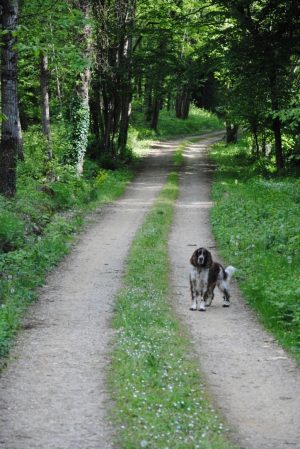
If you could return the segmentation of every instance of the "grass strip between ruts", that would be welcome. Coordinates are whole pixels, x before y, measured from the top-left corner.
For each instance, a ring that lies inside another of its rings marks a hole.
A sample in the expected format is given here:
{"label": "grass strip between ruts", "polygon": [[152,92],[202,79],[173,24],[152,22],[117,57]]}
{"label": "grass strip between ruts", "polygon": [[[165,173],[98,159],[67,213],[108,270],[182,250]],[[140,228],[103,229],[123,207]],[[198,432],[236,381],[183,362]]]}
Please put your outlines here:
{"label": "grass strip between ruts", "polygon": [[[118,295],[113,323],[117,332],[112,353],[112,363],[109,382],[114,403],[113,412],[113,420],[117,428],[118,447],[129,449],[145,448],[152,449],[187,449],[191,448],[196,449],[227,449],[232,446],[227,441],[223,425],[206,397],[197,366],[188,353],[190,344],[171,308],[169,300],[170,285],[169,280],[168,237],[173,217],[174,206],[179,190],[179,178],[177,172],[172,172],[154,205],[148,214],[132,245],[127,264],[127,270],[124,281],[125,286]],[[174,165],[181,159],[177,150],[174,159]]]}

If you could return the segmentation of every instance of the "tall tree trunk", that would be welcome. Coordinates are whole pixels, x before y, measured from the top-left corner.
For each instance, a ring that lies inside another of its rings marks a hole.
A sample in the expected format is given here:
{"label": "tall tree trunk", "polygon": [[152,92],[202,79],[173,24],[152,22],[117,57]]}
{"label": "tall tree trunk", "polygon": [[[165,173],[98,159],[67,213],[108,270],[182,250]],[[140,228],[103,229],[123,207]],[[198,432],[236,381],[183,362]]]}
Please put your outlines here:
{"label": "tall tree trunk", "polygon": [[129,123],[131,108],[131,93],[129,92],[124,92],[122,102],[121,114],[120,125],[118,140],[118,147],[122,158],[125,154],[126,148],[128,135],[128,131]]}
{"label": "tall tree trunk", "polygon": [[48,58],[45,53],[41,52],[40,55],[40,74],[41,96],[41,100],[42,122],[42,132],[45,137],[46,141],[46,159],[51,161],[52,157],[51,135],[50,120],[49,95],[48,86]]}
{"label": "tall tree trunk", "polygon": [[[83,72],[78,75],[77,83],[75,88],[73,105],[72,110],[72,156],[71,158],[75,164],[78,175],[82,175],[84,158],[87,148],[90,118],[89,101],[89,89],[91,76],[90,67],[86,67]],[[91,50],[90,41],[91,29],[90,25],[86,23],[80,37],[80,40],[84,47],[84,58],[89,61]],[[77,3],[78,8],[81,10],[87,22],[90,13],[89,0],[79,0]]]}
{"label": "tall tree trunk", "polygon": [[152,111],[152,87],[149,82],[148,84],[146,81],[144,98],[145,112],[145,117],[146,121],[150,122],[151,121]]}
{"label": "tall tree trunk", "polygon": [[8,197],[14,196],[16,191],[16,164],[17,158],[22,152],[22,141],[20,137],[20,127],[17,92],[17,65],[16,40],[15,33],[18,17],[18,0],[1,0],[2,12],[2,30],[6,32],[2,36],[1,69],[1,97],[2,113],[5,117],[2,123],[2,130],[0,148],[0,193]]}
{"label": "tall tree trunk", "polygon": [[126,30],[127,27],[132,29],[135,12],[135,2],[132,2],[128,10],[127,17],[127,22],[124,23],[124,39],[122,43],[120,58],[120,62],[122,63],[123,73],[121,83],[122,88],[121,91],[121,109],[119,126],[118,147],[121,157],[124,158],[126,151],[126,147],[127,143],[129,122],[131,110],[132,90],[132,71],[131,67],[132,53],[132,38],[131,31]]}

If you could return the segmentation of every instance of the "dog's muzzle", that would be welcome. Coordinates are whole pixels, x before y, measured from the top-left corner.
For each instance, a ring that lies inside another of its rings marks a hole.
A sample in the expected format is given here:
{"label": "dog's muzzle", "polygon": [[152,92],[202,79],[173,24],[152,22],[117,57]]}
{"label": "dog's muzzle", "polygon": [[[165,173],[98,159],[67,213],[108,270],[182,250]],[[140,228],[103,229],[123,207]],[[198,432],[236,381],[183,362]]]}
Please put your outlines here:
{"label": "dog's muzzle", "polygon": [[198,257],[198,263],[199,265],[203,265],[204,263],[204,255],[203,257],[202,255]]}

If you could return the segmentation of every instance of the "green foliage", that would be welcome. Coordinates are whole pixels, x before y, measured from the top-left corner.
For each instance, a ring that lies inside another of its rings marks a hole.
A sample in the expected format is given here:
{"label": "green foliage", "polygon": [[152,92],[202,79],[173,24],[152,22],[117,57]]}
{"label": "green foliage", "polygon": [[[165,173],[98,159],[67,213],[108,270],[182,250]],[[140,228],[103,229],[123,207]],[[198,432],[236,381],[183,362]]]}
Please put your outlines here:
{"label": "green foliage", "polygon": [[[299,133],[299,105],[298,35],[294,30],[299,30],[300,20],[294,2],[263,0],[259,2],[252,0],[245,2],[229,2],[225,0],[216,0],[212,3],[218,6],[213,16],[217,25],[212,33],[218,44],[219,51],[213,53],[217,61],[215,75],[220,83],[219,110],[229,123],[237,123],[248,129],[253,135],[256,148],[256,158],[262,157],[262,162],[267,161],[269,153],[273,156],[273,152],[266,153],[266,142],[275,149],[276,161],[278,172],[283,169],[284,162],[288,162],[289,151],[283,138],[283,149],[281,143],[281,135],[292,137],[296,149],[296,140]],[[220,18],[224,24],[220,27]]]}
{"label": "green foliage", "polygon": [[113,418],[119,429],[118,444],[123,449],[156,448],[189,449],[200,448],[223,449],[232,447],[223,436],[224,428],[206,398],[197,368],[189,356],[188,341],[172,312],[169,302],[169,270],[167,254],[168,235],[172,221],[174,203],[178,194],[178,173],[171,173],[159,197],[138,233],[130,251],[125,279],[125,288],[120,292],[116,306],[114,324],[117,331],[117,336],[114,346],[110,383],[115,404]]}
{"label": "green foliage", "polygon": [[40,98],[41,94],[40,83],[40,54],[45,54],[49,62],[49,87],[50,109],[50,120],[51,124],[55,121],[59,122],[63,119],[68,119],[70,104],[78,74],[84,70],[89,63],[82,55],[82,43],[80,37],[84,26],[86,22],[80,10],[73,4],[60,0],[54,2],[50,0],[27,0],[20,3],[20,21],[18,29],[18,91],[20,102],[20,115],[22,127],[26,129],[30,126],[41,121]]}
{"label": "green foliage", "polygon": [[5,210],[0,212],[0,255],[2,250],[6,252],[9,251],[14,250],[21,245],[24,239],[24,230],[25,228],[24,223],[13,213]]}
{"label": "green foliage", "polygon": [[129,134],[129,141],[131,145],[135,145],[133,142],[144,139],[147,140],[158,138],[168,138],[178,136],[182,136],[194,134],[203,134],[203,133],[224,128],[222,122],[218,119],[216,115],[208,111],[202,110],[192,105],[188,120],[182,120],[175,117],[175,112],[172,111],[162,110],[160,116],[158,128],[158,134],[148,128],[145,121],[143,113],[137,108],[133,113],[132,123]]}
{"label": "green foliage", "polygon": [[251,157],[243,144],[227,147],[222,144],[214,145],[212,153],[213,160],[218,164],[213,191],[215,203],[211,218],[214,232],[223,256],[238,268],[237,276],[247,300],[259,313],[264,324],[273,331],[283,345],[287,348],[300,360],[300,315],[299,292],[300,234],[299,204],[300,200],[300,184],[297,178],[262,177],[258,166],[251,163]]}

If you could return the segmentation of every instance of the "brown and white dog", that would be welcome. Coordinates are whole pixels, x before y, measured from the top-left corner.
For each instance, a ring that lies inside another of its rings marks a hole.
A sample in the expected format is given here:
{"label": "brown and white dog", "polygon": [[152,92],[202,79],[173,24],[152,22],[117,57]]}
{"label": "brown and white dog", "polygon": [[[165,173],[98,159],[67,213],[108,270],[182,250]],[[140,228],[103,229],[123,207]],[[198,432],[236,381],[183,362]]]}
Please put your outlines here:
{"label": "brown and white dog", "polygon": [[192,267],[190,273],[190,278],[191,298],[192,302],[190,310],[194,311],[196,310],[205,311],[206,306],[210,306],[214,296],[214,288],[217,286],[223,294],[223,307],[230,307],[230,300],[229,283],[232,276],[236,269],[232,265],[225,268],[220,264],[216,262],[213,262],[211,253],[205,248],[202,247],[195,250],[190,260]]}

